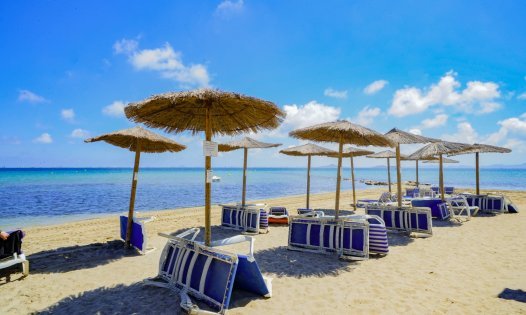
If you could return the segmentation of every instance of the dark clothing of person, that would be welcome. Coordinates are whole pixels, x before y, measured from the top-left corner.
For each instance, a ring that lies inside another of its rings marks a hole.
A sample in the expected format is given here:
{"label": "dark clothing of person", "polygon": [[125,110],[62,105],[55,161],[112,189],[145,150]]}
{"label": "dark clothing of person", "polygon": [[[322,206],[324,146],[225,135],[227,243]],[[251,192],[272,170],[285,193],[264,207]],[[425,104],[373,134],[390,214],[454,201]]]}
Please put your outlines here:
{"label": "dark clothing of person", "polygon": [[20,230],[10,232],[9,236],[6,240],[0,239],[0,259],[11,256],[15,253],[20,254],[22,253],[21,246],[22,248],[22,238],[24,237],[24,233]]}

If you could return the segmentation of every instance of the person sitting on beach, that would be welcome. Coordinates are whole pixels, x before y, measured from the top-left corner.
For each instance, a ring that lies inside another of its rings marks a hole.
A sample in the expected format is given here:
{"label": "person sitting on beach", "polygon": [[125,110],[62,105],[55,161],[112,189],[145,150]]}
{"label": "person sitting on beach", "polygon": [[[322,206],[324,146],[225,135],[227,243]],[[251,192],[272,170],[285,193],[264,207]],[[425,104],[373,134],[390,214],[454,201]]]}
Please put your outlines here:
{"label": "person sitting on beach", "polygon": [[0,259],[13,255],[13,253],[21,254],[21,245],[24,234],[21,230],[17,230],[10,233],[5,232],[0,230]]}

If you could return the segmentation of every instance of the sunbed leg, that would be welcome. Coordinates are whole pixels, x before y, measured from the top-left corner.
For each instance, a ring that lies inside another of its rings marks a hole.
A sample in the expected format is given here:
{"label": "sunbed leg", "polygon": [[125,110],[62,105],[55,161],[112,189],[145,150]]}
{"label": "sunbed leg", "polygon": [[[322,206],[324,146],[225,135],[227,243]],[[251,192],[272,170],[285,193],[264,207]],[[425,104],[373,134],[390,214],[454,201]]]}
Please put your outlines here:
{"label": "sunbed leg", "polygon": [[26,277],[29,275],[29,262],[30,261],[26,260],[22,263],[23,276]]}

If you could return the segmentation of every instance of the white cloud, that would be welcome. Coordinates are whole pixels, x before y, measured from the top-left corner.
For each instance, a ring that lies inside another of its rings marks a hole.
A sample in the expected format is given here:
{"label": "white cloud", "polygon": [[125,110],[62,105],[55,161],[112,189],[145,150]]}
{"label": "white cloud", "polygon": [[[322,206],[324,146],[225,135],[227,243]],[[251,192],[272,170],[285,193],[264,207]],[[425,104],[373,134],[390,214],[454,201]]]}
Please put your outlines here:
{"label": "white cloud", "polygon": [[329,87],[330,88],[325,89],[324,91],[324,95],[330,97],[342,99],[346,99],[347,97],[348,91],[346,90],[339,91]]}
{"label": "white cloud", "polygon": [[66,121],[71,123],[74,122],[75,117],[75,113],[73,109],[62,109],[61,112],[61,118]]}
{"label": "white cloud", "polygon": [[372,107],[366,106],[360,111],[356,117],[350,120],[360,125],[367,126],[371,124],[374,120],[381,112],[380,108],[376,107]]}
{"label": "white cloud", "polygon": [[244,4],[244,0],[231,1],[233,0],[225,0],[220,3],[219,4],[216,9],[216,12],[220,14],[228,14],[232,13],[239,12],[243,9]]}
{"label": "white cloud", "polygon": [[71,132],[70,137],[75,138],[85,138],[89,137],[90,133],[86,130],[78,128],[76,129],[75,129]]}
{"label": "white cloud", "polygon": [[47,100],[43,97],[35,93],[28,90],[21,90],[19,91],[18,100],[20,102],[39,103],[47,102]]}
{"label": "white cloud", "polygon": [[33,140],[36,143],[49,144],[53,142],[53,140],[50,134],[48,133],[43,133],[38,137]]}
{"label": "white cloud", "polygon": [[124,109],[126,105],[123,101],[117,100],[119,101],[115,101],[109,105],[108,105],[102,109],[102,113],[107,116],[116,117],[124,117]]}
{"label": "white cloud", "polygon": [[424,119],[421,124],[419,128],[422,129],[427,129],[434,128],[445,125],[446,124],[448,119],[448,115],[444,114],[439,114],[434,117],[435,118]]}
{"label": "white cloud", "polygon": [[341,110],[340,108],[330,106],[319,103],[315,101],[311,101],[303,106],[299,106],[295,104],[291,105],[285,105],[284,110],[286,113],[286,117],[283,124],[284,125],[293,129],[305,127],[316,124],[337,120],[340,114]]}
{"label": "white cloud", "polygon": [[416,135],[422,135],[422,131],[420,129],[416,128],[413,128],[408,131],[409,132]]}
{"label": "white cloud", "polygon": [[170,79],[179,83],[184,87],[208,87],[210,84],[210,78],[206,66],[199,64],[195,64],[185,65],[182,60],[182,53],[173,49],[169,43],[165,43],[163,47],[151,49],[138,50],[138,41],[123,39],[114,44],[114,53],[127,55],[129,61],[136,70],[154,71],[160,73],[162,78]]}
{"label": "white cloud", "polygon": [[[493,112],[502,106],[494,101],[501,97],[498,84],[491,82],[472,81],[468,82],[466,88],[461,91],[457,91],[461,85],[456,79],[457,74],[451,71],[440,79],[438,83],[432,85],[425,91],[415,87],[407,87],[396,91],[391,106],[389,110],[389,114],[400,117],[411,115],[423,112],[432,106],[455,106],[456,110],[470,113],[474,112],[480,114]],[[480,105],[474,111],[473,107],[474,105]]]}
{"label": "white cloud", "polygon": [[388,83],[388,81],[384,80],[376,80],[364,88],[363,92],[366,94],[371,95],[376,93],[383,89]]}
{"label": "white cloud", "polygon": [[517,96],[518,99],[521,100],[526,100],[526,92],[524,93],[523,93]]}
{"label": "white cloud", "polygon": [[441,137],[445,140],[455,142],[466,143],[470,144],[479,142],[479,136],[476,130],[472,126],[469,122],[465,121],[457,124],[457,129],[456,133],[452,134],[446,134]]}
{"label": "white cloud", "polygon": [[116,54],[130,54],[134,52],[138,49],[139,44],[137,40],[129,39],[122,39],[114,43],[113,47],[115,55]]}

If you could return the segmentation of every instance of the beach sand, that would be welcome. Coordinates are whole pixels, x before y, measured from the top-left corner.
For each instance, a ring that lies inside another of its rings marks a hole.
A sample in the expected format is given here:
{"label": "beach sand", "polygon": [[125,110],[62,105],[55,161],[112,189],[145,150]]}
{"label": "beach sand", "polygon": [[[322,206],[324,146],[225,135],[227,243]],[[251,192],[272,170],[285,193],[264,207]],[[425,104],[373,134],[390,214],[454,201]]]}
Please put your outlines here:
{"label": "beach sand", "polygon": [[[526,293],[505,292],[515,300],[497,298],[505,289],[526,290],[526,215],[523,213],[476,217],[461,225],[434,221],[433,236],[429,238],[414,238],[394,233],[389,233],[390,253],[385,257],[358,262],[339,261],[335,256],[290,251],[286,249],[288,228],[284,226],[272,226],[270,233],[255,236],[256,258],[263,273],[273,279],[273,298],[265,299],[241,293],[234,293],[229,314],[342,314],[443,313],[526,314]],[[160,232],[171,233],[204,224],[203,207],[139,213],[139,216],[156,216],[156,221],[147,224],[150,244],[158,249],[142,257],[122,248],[122,242],[116,240],[118,233],[118,216],[26,229],[27,235],[23,246],[31,264],[30,277],[18,281],[21,274],[14,274],[10,283],[0,280],[0,314],[23,314],[37,312],[64,314],[165,314],[181,313],[178,295],[166,289],[140,285],[142,280],[156,275],[159,257],[166,240],[156,234]],[[294,212],[296,208],[304,205],[304,195],[264,200],[268,205],[284,205]],[[220,229],[220,207],[213,206],[212,235],[214,239],[236,235],[238,232]],[[312,205],[316,208],[333,208],[334,193],[312,195]],[[526,211],[526,192],[505,192],[521,210]],[[379,197],[380,188],[357,192],[359,198]],[[341,193],[345,204],[350,203],[350,192]],[[239,244],[232,249],[246,251],[246,244]]]}

